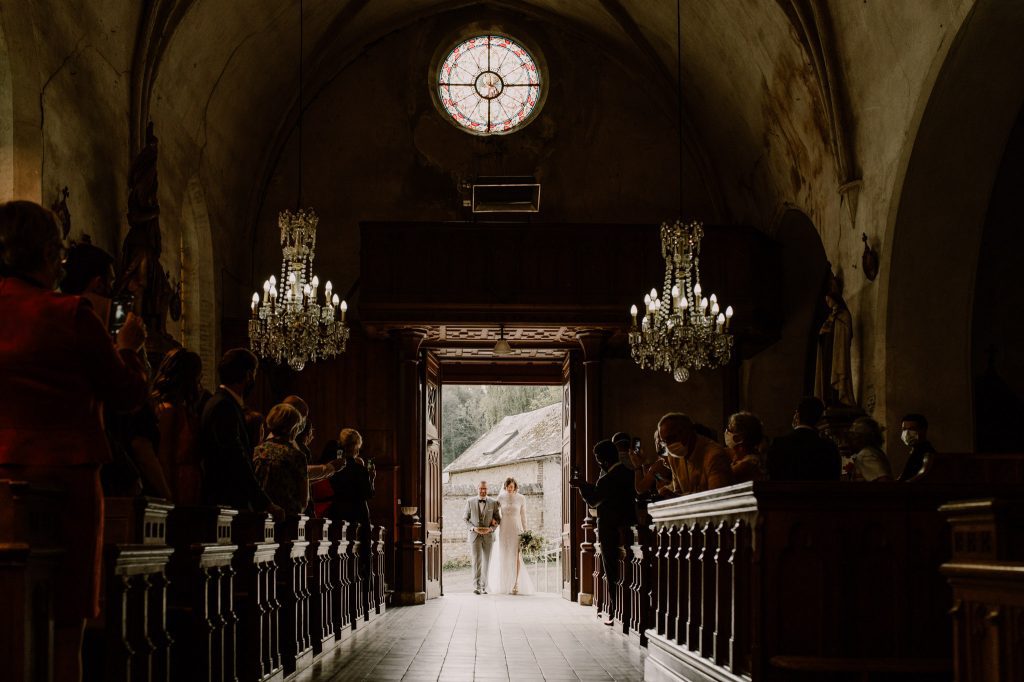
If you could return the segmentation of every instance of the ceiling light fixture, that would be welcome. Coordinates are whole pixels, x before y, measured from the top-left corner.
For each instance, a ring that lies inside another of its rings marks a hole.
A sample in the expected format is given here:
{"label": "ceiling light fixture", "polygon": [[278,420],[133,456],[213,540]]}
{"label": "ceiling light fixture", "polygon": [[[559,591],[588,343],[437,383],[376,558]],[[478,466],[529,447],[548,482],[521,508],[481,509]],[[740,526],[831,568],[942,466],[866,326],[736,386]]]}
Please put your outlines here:
{"label": "ceiling light fixture", "polygon": [[504,325],[500,324],[500,336],[493,348],[492,352],[496,355],[509,355],[513,352],[511,347],[507,340],[504,337]]}
{"label": "ceiling light fixture", "polygon": [[298,154],[299,158],[297,206],[295,211],[284,210],[280,212],[278,221],[281,233],[282,261],[280,282],[272,275],[263,284],[263,297],[258,291],[252,294],[249,332],[251,348],[257,356],[281,363],[285,361],[296,371],[301,371],[308,362],[337,355],[345,351],[349,333],[345,320],[348,304],[333,292],[332,282],[326,281],[323,292],[323,306],[317,303],[320,281],[312,271],[315,254],[318,218],[313,208],[301,209],[302,197],[303,41],[303,6],[300,0],[299,43]]}

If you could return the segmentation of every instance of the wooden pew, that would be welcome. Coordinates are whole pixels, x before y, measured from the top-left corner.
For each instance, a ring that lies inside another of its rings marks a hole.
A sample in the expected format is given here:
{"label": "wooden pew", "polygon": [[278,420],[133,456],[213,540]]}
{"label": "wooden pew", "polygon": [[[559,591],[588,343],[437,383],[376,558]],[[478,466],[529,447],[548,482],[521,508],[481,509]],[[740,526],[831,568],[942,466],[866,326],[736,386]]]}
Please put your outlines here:
{"label": "wooden pew", "polygon": [[954,502],[941,507],[951,527],[953,553],[951,560],[941,567],[953,590],[953,647],[955,680],[959,682],[1024,680],[1024,649],[1021,645],[1021,637],[1024,632],[1024,500],[985,498]]}
{"label": "wooden pew", "polygon": [[351,625],[353,629],[359,628],[366,618],[365,604],[367,600],[365,591],[368,589],[360,568],[360,561],[359,552],[361,543],[359,539],[359,523],[350,523],[347,528],[347,547],[349,594],[349,610]]}
{"label": "wooden pew", "polygon": [[53,652],[53,587],[63,550],[59,547],[55,510],[65,497],[61,491],[36,488],[23,481],[0,480],[0,604],[4,613],[0,620],[0,658],[3,662],[5,679],[17,682],[53,679]]}
{"label": "wooden pew", "polygon": [[314,658],[318,658],[333,649],[336,643],[334,617],[334,582],[332,578],[330,550],[332,545],[330,537],[331,520],[323,518],[308,519],[306,526],[306,536],[308,543],[306,558],[308,571],[307,576],[309,595],[309,629]]}
{"label": "wooden pew", "polygon": [[237,670],[240,682],[279,682],[284,676],[279,640],[279,614],[280,604],[277,599],[277,565],[275,561],[279,545],[275,540],[273,519],[266,513],[240,512],[233,521],[232,530],[234,539],[238,546],[232,564],[236,573],[234,599],[239,620],[237,634],[238,650]]}
{"label": "wooden pew", "polygon": [[959,485],[933,484],[906,485],[886,484],[751,482],[650,505],[656,536],[655,626],[647,631],[648,647],[645,674],[647,680],[824,680],[848,678],[850,673],[873,675],[912,671],[916,680],[949,680],[952,667],[948,658],[950,593],[937,568],[949,557],[949,542],[938,506],[963,492]]}
{"label": "wooden pew", "polygon": [[233,680],[237,679],[236,662],[236,618],[233,608],[233,559],[238,547],[232,543],[232,522],[238,512],[233,509],[217,507],[175,507],[168,516],[168,541],[174,549],[166,571],[169,579],[169,623],[172,637],[175,643],[172,664],[172,679],[191,682]]}
{"label": "wooden pew", "polygon": [[279,546],[275,557],[278,565],[277,582],[277,592],[279,604],[280,645],[285,677],[311,666],[313,660],[313,651],[310,639],[310,619],[308,579],[306,552],[309,544],[305,535],[308,517],[304,515],[293,515],[276,524],[275,538]]}
{"label": "wooden pew", "polygon": [[168,514],[174,507],[163,500],[141,497],[131,498],[109,498],[105,499],[103,606],[100,623],[104,633],[103,655],[100,663],[106,681],[165,682],[171,678],[171,640],[167,624],[167,566],[174,550],[166,542]]}
{"label": "wooden pew", "polygon": [[334,635],[336,643],[340,643],[349,637],[354,629],[353,616],[350,604],[352,591],[351,584],[351,557],[349,549],[350,524],[346,521],[336,521],[329,528],[329,536],[332,541],[329,555],[330,577],[333,586],[332,591],[335,631]]}

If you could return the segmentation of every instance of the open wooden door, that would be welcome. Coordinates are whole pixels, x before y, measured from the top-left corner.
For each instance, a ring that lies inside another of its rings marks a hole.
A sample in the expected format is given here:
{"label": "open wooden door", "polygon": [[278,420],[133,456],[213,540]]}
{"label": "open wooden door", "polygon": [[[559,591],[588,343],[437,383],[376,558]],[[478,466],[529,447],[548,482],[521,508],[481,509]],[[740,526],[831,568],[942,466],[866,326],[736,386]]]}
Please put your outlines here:
{"label": "open wooden door", "polygon": [[580,587],[574,566],[576,553],[573,549],[576,532],[580,522],[577,516],[576,491],[569,487],[568,483],[571,477],[574,462],[575,426],[572,383],[571,351],[565,357],[562,370],[562,444],[561,454],[562,474],[562,530],[561,537],[562,597],[574,602]]}
{"label": "open wooden door", "polygon": [[423,513],[426,571],[426,596],[428,600],[441,596],[443,592],[442,575],[442,563],[443,503],[441,483],[442,464],[441,449],[441,366],[436,356],[431,351],[424,351],[424,389],[423,394],[424,436],[424,508]]}

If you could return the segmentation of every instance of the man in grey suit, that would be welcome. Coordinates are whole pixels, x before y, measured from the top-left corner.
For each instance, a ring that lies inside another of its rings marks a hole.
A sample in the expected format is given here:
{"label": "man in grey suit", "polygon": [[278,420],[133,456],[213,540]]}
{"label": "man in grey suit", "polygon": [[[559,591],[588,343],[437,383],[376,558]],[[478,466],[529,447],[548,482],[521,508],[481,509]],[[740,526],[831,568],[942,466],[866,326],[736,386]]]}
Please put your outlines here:
{"label": "man in grey suit", "polygon": [[488,566],[494,539],[493,531],[501,521],[500,508],[496,500],[487,497],[487,481],[481,481],[478,489],[479,495],[468,499],[464,518],[468,529],[468,538],[473,569],[474,587],[474,594],[486,594]]}

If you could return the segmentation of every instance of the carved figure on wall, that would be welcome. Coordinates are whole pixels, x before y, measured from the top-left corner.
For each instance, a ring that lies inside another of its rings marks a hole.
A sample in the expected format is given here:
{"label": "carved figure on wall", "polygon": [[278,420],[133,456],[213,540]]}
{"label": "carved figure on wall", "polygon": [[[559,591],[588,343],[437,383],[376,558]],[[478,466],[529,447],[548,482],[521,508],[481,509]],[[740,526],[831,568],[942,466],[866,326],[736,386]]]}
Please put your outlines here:
{"label": "carved figure on wall", "polygon": [[825,301],[829,309],[828,316],[819,331],[815,380],[815,396],[822,400],[827,407],[855,407],[851,370],[852,316],[842,296],[842,282],[830,272]]}
{"label": "carved figure on wall", "polygon": [[51,204],[51,209],[57,217],[62,230],[62,239],[66,241],[71,231],[71,217],[67,202],[69,194],[69,189],[66,185],[61,191],[60,196]]}
{"label": "carved figure on wall", "polygon": [[861,235],[864,243],[864,250],[862,256],[862,267],[865,275],[869,281],[874,281],[878,275],[879,269],[879,257],[877,251],[869,245],[866,233]]}
{"label": "carved figure on wall", "polygon": [[170,310],[174,320],[179,319],[181,310],[180,291],[172,288],[166,273],[160,263],[162,243],[159,221],[160,210],[157,197],[158,183],[157,173],[158,141],[153,132],[153,122],[147,125],[145,145],[134,161],[130,169],[127,219],[130,227],[123,244],[121,265],[115,287],[115,296],[134,295],[133,312],[142,317],[149,331],[149,338],[161,346],[176,345],[166,332],[166,317]]}

